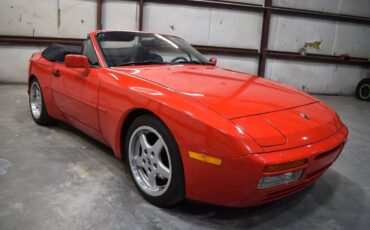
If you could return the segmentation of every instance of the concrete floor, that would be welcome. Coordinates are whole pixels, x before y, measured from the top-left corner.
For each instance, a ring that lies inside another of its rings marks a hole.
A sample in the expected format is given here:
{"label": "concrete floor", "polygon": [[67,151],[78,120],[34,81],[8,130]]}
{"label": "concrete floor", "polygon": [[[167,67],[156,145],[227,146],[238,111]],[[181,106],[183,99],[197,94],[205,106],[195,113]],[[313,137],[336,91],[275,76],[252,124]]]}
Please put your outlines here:
{"label": "concrete floor", "polygon": [[0,229],[33,229],[37,230],[48,229],[219,229],[333,229],[369,229],[370,223],[370,148],[370,103],[361,102],[351,97],[320,96],[320,98],[336,109],[350,129],[350,138],[343,153],[334,166],[311,187],[291,197],[260,207],[240,209],[217,207],[186,202],[173,209],[162,209],[155,207],[143,200],[134,186],[125,166],[113,157],[111,150],[67,125],[60,123],[54,127],[48,128],[38,126],[32,121],[29,111],[25,85],[0,87]]}

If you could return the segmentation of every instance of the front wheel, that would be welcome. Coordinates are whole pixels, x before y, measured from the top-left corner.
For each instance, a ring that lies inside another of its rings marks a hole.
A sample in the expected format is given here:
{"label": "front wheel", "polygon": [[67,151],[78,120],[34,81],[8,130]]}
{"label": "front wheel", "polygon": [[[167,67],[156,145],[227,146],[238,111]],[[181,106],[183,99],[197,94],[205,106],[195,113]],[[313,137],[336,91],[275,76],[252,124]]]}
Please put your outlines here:
{"label": "front wheel", "polygon": [[40,125],[51,125],[55,123],[54,119],[48,115],[44,101],[43,96],[39,82],[35,79],[34,78],[31,82],[30,86],[29,95],[29,104],[31,112],[31,114],[35,122]]}
{"label": "front wheel", "polygon": [[150,202],[158,206],[169,206],[174,205],[180,202],[184,199],[184,180],[182,163],[178,147],[174,138],[163,122],[153,116],[148,115],[144,115],[135,119],[129,129],[126,141],[126,151],[130,172],[136,185],[144,197]]}

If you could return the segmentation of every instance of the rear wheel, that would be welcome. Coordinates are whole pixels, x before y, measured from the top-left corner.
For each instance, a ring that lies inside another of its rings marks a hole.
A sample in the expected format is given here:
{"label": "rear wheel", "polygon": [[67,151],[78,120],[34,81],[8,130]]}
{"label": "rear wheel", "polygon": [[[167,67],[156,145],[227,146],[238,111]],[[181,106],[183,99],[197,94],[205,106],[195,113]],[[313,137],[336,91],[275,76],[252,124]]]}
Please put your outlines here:
{"label": "rear wheel", "polygon": [[368,101],[370,101],[370,78],[365,78],[367,79],[362,79],[358,84],[356,88],[356,97],[361,100]]}
{"label": "rear wheel", "polygon": [[148,115],[144,115],[135,119],[129,129],[126,141],[126,150],[129,167],[131,174],[136,185],[144,197],[150,202],[159,206],[169,206],[174,205],[180,202],[184,199],[184,181],[182,164],[178,148],[174,138],[166,126],[160,120],[153,116]]}
{"label": "rear wheel", "polygon": [[40,85],[36,78],[31,81],[29,95],[29,102],[31,113],[32,116],[35,122],[40,125],[51,125],[55,123],[55,120],[51,117],[47,113],[44,101],[43,96]]}

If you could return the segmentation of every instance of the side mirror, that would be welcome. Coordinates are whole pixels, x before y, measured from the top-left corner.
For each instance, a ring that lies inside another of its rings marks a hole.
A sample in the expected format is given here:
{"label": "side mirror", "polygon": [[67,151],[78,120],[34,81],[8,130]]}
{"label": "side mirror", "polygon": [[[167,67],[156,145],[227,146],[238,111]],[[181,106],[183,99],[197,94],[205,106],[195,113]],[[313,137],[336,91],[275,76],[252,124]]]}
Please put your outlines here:
{"label": "side mirror", "polygon": [[86,76],[89,74],[90,70],[88,59],[86,56],[82,55],[69,54],[65,56],[65,63],[66,67],[73,68],[82,68],[85,70],[82,72],[82,76]]}
{"label": "side mirror", "polygon": [[217,59],[213,57],[209,59],[209,60],[213,66],[216,66],[217,64]]}

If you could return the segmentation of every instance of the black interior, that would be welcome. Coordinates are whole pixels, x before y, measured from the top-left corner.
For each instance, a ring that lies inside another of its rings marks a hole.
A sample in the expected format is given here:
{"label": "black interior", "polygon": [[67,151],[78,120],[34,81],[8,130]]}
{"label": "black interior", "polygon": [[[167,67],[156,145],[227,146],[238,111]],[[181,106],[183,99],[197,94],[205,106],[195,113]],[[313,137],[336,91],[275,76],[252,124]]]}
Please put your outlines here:
{"label": "black interior", "polygon": [[[157,54],[150,52],[147,48],[140,45],[135,46],[126,48],[106,48],[105,51],[106,55],[105,56],[110,66],[115,66],[120,65],[125,63],[136,62],[141,62],[150,60],[151,61],[159,62],[163,62],[162,57]],[[42,57],[50,61],[55,62],[64,62],[65,55],[70,54],[82,54],[82,46],[69,45],[57,44],[52,44],[42,51]]]}
{"label": "black interior", "polygon": [[132,47],[122,48],[105,48],[104,51],[105,53],[105,57],[110,66],[117,66],[122,65],[127,63],[136,62],[138,63],[148,61],[159,62],[163,62],[163,60],[161,56],[157,54],[150,52],[149,49],[140,45],[136,45]]}
{"label": "black interior", "polygon": [[81,54],[82,52],[82,46],[67,45],[59,44],[52,44],[42,51],[41,56],[50,61],[57,62],[64,62],[64,59],[65,55],[70,54]]}

